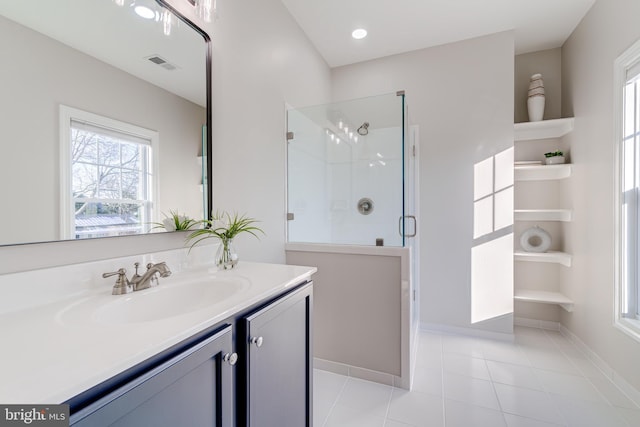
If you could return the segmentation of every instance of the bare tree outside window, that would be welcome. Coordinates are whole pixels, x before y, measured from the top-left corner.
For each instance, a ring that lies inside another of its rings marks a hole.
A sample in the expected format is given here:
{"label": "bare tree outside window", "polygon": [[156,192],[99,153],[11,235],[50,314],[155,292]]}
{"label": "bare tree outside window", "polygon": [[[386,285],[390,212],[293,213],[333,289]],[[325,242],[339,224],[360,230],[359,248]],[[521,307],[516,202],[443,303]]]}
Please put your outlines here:
{"label": "bare tree outside window", "polygon": [[111,131],[103,132],[82,126],[75,127],[72,121],[71,132],[72,179],[72,192],[76,230],[75,238],[100,237],[143,233],[148,231],[150,202],[148,181],[149,145],[133,141],[125,135],[120,136]]}

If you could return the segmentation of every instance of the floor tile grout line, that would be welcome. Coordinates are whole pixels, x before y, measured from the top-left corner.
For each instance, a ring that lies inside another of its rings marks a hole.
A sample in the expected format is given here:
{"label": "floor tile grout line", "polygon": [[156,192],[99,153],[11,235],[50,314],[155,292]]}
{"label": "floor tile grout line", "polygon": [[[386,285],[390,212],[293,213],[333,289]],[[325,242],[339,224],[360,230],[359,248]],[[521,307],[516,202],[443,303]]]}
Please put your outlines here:
{"label": "floor tile grout line", "polygon": [[[553,405],[556,411],[563,421],[564,426],[569,426],[569,421],[560,409],[555,403],[555,402],[552,398],[551,394],[548,390],[548,388],[539,376],[537,372],[535,366],[534,368],[532,364],[533,369],[532,370],[534,375],[538,380],[544,389],[544,392],[549,400]],[[566,356],[558,347],[555,342],[554,343],[543,328],[542,332],[545,337],[553,343],[557,350],[559,350],[561,354],[566,357]]]}
{"label": "floor tile grout line", "polygon": [[500,413],[505,424],[506,426],[507,424],[506,419],[505,419],[503,410],[502,405],[498,396],[492,376],[488,366],[487,361],[485,358],[483,358],[484,364],[487,371],[489,375],[489,379],[494,395],[495,398],[498,404],[499,410]]}
{"label": "floor tile grout line", "polygon": [[346,386],[349,377],[339,374],[337,374],[345,377],[345,379],[340,390],[336,396],[327,414],[323,423],[322,422],[322,427],[325,427],[329,419],[343,392]]}
{"label": "floor tile grout line", "polygon": [[[487,364],[487,369],[489,372],[490,380],[502,415],[506,426],[507,422],[505,415],[508,414],[531,420],[545,422],[560,426],[565,426],[568,424],[558,424],[547,421],[529,417],[514,413],[512,413],[502,408],[502,405],[498,397],[495,385],[497,384],[529,390],[537,392],[546,392],[546,390],[540,390],[527,387],[513,385],[513,384],[502,383],[495,380]],[[535,372],[535,368],[530,364],[527,366],[508,362],[492,360],[490,359],[491,362],[523,368],[529,369],[539,382],[540,381]],[[530,361],[525,352],[521,349],[522,356],[526,358],[529,363]],[[516,343],[514,343],[515,348],[518,348]],[[485,358],[485,363],[488,361]]]}
{"label": "floor tile grout line", "polygon": [[396,389],[396,387],[392,385],[392,389],[388,400],[385,414],[384,419],[384,426],[386,426],[389,414],[391,402],[393,398],[394,392]]}

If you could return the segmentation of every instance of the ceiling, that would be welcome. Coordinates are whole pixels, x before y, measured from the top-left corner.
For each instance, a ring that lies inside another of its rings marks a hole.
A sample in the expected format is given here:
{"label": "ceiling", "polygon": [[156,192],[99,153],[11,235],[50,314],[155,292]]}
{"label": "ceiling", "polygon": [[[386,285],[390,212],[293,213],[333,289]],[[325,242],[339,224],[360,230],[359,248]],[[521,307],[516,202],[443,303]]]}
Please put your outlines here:
{"label": "ceiling", "polygon": [[[129,3],[121,7],[111,0],[28,0],[0,0],[0,15],[34,30],[73,48],[204,107],[206,103],[206,57],[207,47],[202,36],[185,24],[174,19],[170,34],[165,36],[161,23],[154,20],[145,20],[135,14]],[[176,68],[170,70],[154,64],[147,59],[158,55]],[[158,12],[164,10],[153,0],[136,0],[136,5],[145,5]],[[43,63],[43,67],[51,66]]]}
{"label": "ceiling", "polygon": [[[560,47],[592,6],[596,0],[319,0],[281,0],[331,68],[477,37],[503,31],[513,30],[516,54]],[[366,28],[368,36],[361,40],[352,39],[351,32],[357,28]]]}

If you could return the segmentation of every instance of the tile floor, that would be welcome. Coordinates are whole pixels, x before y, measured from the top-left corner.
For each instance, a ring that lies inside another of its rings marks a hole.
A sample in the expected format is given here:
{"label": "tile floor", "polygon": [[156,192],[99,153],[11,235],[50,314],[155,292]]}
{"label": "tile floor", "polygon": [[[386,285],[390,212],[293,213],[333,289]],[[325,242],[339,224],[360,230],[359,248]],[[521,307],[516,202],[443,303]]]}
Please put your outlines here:
{"label": "tile floor", "polygon": [[420,332],[418,354],[413,391],[408,391],[315,369],[314,380],[314,427],[547,427],[551,426],[594,427],[640,426],[640,410],[615,386],[569,341],[558,332],[521,327],[517,327],[513,343],[430,332]]}

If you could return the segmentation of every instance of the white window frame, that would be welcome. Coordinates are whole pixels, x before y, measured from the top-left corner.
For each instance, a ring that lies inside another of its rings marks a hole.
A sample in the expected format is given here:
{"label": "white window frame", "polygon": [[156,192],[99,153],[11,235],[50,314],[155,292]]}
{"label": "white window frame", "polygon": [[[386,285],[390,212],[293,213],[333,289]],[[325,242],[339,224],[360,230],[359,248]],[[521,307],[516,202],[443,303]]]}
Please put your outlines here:
{"label": "white window frame", "polygon": [[[636,277],[634,281],[634,288],[631,292],[626,289],[625,276],[625,268],[630,261],[636,265],[636,276],[640,271],[638,252],[640,248],[640,241],[635,244],[635,249],[630,257],[625,249],[625,231],[623,219],[625,213],[623,196],[624,184],[624,157],[625,91],[628,79],[628,70],[635,69],[640,63],[640,39],[617,58],[614,63],[614,137],[615,155],[614,198],[615,202],[614,211],[615,244],[614,251],[614,325],[625,333],[640,342],[640,318],[636,318],[625,316],[626,308],[623,300],[629,293],[634,300],[636,312],[640,311],[640,302],[637,295],[640,291],[640,278]],[[634,224],[635,235],[640,224],[640,218]],[[636,126],[640,126],[636,116]],[[636,162],[640,161],[636,153]],[[633,235],[635,241],[639,236]],[[636,100],[636,104],[640,104],[640,101]],[[629,262],[626,258],[632,258]]]}
{"label": "white window frame", "polygon": [[75,218],[73,206],[72,184],[71,131],[71,121],[76,121],[89,123],[101,128],[112,129],[118,132],[132,135],[150,141],[151,153],[150,169],[151,181],[150,193],[151,197],[152,215],[151,221],[157,221],[157,205],[159,184],[158,180],[159,164],[159,133],[142,127],[64,105],[59,105],[60,161],[60,239],[75,239]]}

